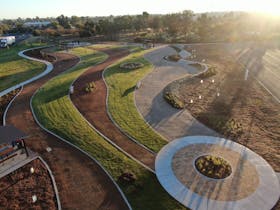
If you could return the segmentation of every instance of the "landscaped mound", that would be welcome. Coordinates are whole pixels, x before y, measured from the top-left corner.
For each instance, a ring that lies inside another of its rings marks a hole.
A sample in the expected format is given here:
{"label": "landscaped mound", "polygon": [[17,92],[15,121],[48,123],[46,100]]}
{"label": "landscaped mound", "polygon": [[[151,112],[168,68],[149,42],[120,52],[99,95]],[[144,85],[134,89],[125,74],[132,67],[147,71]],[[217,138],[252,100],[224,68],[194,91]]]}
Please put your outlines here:
{"label": "landscaped mound", "polygon": [[195,161],[195,166],[198,171],[202,174],[210,178],[217,179],[223,179],[227,177],[231,174],[232,170],[231,167],[227,161],[220,157],[209,155],[199,156]]}
{"label": "landscaped mound", "polygon": [[130,70],[132,70],[140,68],[144,66],[142,63],[136,62],[126,62],[128,63],[124,63],[120,65],[120,68]]}

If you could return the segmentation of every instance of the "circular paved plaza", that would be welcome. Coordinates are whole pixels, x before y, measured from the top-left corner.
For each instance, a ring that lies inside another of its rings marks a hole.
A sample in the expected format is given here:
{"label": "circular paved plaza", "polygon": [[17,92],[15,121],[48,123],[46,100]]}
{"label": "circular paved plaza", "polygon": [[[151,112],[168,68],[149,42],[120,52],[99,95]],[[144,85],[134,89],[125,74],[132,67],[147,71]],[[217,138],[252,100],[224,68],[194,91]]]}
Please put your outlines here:
{"label": "circular paved plaza", "polygon": [[[274,171],[266,161],[254,152],[243,146],[232,141],[216,137],[204,136],[191,136],[178,139],[171,142],[160,151],[156,159],[156,174],[161,184],[169,194],[184,205],[192,209],[203,210],[207,209],[212,210],[223,210],[227,209],[244,210],[270,210],[275,204],[279,198],[280,192],[279,181]],[[232,171],[230,175],[223,179],[215,179],[206,177],[197,170],[195,166],[195,160],[199,157],[204,155],[210,155],[220,157],[225,160],[230,164]]]}

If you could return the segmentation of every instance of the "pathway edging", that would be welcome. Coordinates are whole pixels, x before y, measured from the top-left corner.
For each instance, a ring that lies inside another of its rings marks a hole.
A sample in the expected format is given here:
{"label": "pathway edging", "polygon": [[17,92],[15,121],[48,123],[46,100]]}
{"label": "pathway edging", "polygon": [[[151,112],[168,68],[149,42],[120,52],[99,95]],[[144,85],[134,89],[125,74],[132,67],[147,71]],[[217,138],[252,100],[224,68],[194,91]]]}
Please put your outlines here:
{"label": "pathway edging", "polygon": [[48,171],[49,175],[51,178],[51,179],[53,186],[56,196],[57,203],[58,209],[58,210],[62,210],[61,205],[61,204],[58,191],[55,179],[51,170],[49,166],[43,159],[41,156],[38,156],[38,157],[41,161],[46,167]]}
{"label": "pathway edging", "polygon": [[[20,88],[20,87],[30,83],[46,75],[52,71],[53,67],[53,66],[50,62],[46,61],[43,62],[47,67],[44,72],[40,73],[40,74],[33,77],[27,80],[17,84],[11,87],[0,92],[0,97],[1,97],[14,90]],[[27,59],[34,61],[42,62],[42,60],[34,58],[24,55],[25,52],[28,51],[36,49],[39,49],[48,47],[49,46],[44,46],[42,47],[37,47],[24,50],[19,52],[18,54],[19,56],[24,58]]]}

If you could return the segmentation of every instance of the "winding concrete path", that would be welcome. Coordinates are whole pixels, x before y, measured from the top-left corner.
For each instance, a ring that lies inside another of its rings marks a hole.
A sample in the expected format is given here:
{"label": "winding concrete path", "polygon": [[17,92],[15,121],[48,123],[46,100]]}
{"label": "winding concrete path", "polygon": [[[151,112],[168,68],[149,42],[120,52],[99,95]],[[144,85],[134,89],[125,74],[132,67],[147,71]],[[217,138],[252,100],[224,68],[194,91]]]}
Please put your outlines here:
{"label": "winding concrete path", "polygon": [[189,135],[207,135],[216,136],[218,134],[205,126],[192,117],[187,109],[179,110],[172,107],[164,100],[162,91],[169,83],[179,78],[189,75],[199,73],[196,68],[189,65],[190,61],[171,62],[164,59],[163,57],[176,53],[175,49],[165,46],[145,55],[145,58],[154,65],[154,70],[142,80],[140,88],[135,91],[135,99],[137,108],[147,122],[157,131],[169,140]]}
{"label": "winding concrete path", "polygon": [[[79,59],[75,56],[63,53],[55,53],[54,56],[58,59],[53,63],[54,69],[48,75],[30,84],[26,85],[18,97],[14,101],[8,111],[6,120],[7,124],[12,124],[26,133],[30,135],[26,142],[27,146],[32,150],[36,152],[47,162],[51,169],[55,178],[57,185],[61,202],[62,209],[86,209],[90,210],[95,209],[114,209],[119,210],[128,209],[127,205],[120,193],[112,181],[101,167],[89,157],[73,147],[41,129],[34,120],[30,107],[30,100],[35,91],[50,79],[62,72],[72,67],[78,63]],[[51,152],[46,151],[47,146],[51,148]]]}
{"label": "winding concrete path", "polygon": [[[115,49],[103,49],[104,52],[109,55],[109,58],[104,62],[98,65],[96,65],[90,68],[77,79],[74,84],[75,90],[73,95],[71,95],[71,99],[76,107],[87,120],[99,131],[105,136],[106,136],[108,141],[144,166],[145,167],[154,172],[154,163],[156,154],[148,150],[123,134],[110,118],[107,112],[106,95],[107,97],[107,88],[102,76],[104,69],[118,60],[126,56],[129,53],[125,50]],[[92,82],[93,80],[96,86],[96,90],[92,93],[85,93],[85,84]]]}

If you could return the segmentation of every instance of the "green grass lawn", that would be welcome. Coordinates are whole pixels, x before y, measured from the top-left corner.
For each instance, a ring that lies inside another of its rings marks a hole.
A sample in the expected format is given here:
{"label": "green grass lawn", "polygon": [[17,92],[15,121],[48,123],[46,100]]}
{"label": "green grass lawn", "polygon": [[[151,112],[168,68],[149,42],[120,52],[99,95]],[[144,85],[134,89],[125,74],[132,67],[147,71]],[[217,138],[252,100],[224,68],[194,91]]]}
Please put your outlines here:
{"label": "green grass lawn", "polygon": [[33,45],[25,44],[21,44],[19,45],[10,47],[9,49],[1,49],[0,52],[0,91],[2,91],[19,83],[31,78],[36,75],[44,71],[44,64],[37,62],[21,58],[18,54],[19,51],[33,47],[39,46],[42,44],[31,44]]}
{"label": "green grass lawn", "polygon": [[[82,57],[82,62],[76,67],[71,69],[49,81],[38,91],[33,100],[32,104],[35,110],[36,115],[41,123],[47,128],[86,151],[99,161],[118,183],[126,195],[134,210],[173,210],[186,209],[167,194],[158,182],[155,175],[150,172],[125,155],[110,144],[105,140],[91,128],[75,108],[67,95],[70,83],[84,72],[88,66],[94,65],[98,62],[105,60],[106,55],[86,48],[77,48],[71,52]],[[119,182],[118,177],[124,172],[130,172],[136,175],[137,178],[134,184],[124,184]]]}
{"label": "green grass lawn", "polygon": [[[167,142],[159,135],[152,129],[147,125],[142,117],[139,113],[135,106],[134,99],[134,89],[136,84],[140,80],[152,70],[152,65],[147,61],[143,58],[143,54],[148,51],[140,51],[132,54],[117,63],[113,65],[105,71],[104,75],[109,88],[108,108],[113,118],[120,127],[131,136],[152,150],[158,152]],[[134,70],[126,70],[119,68],[120,64],[126,62],[139,62],[145,64],[142,68]]]}

